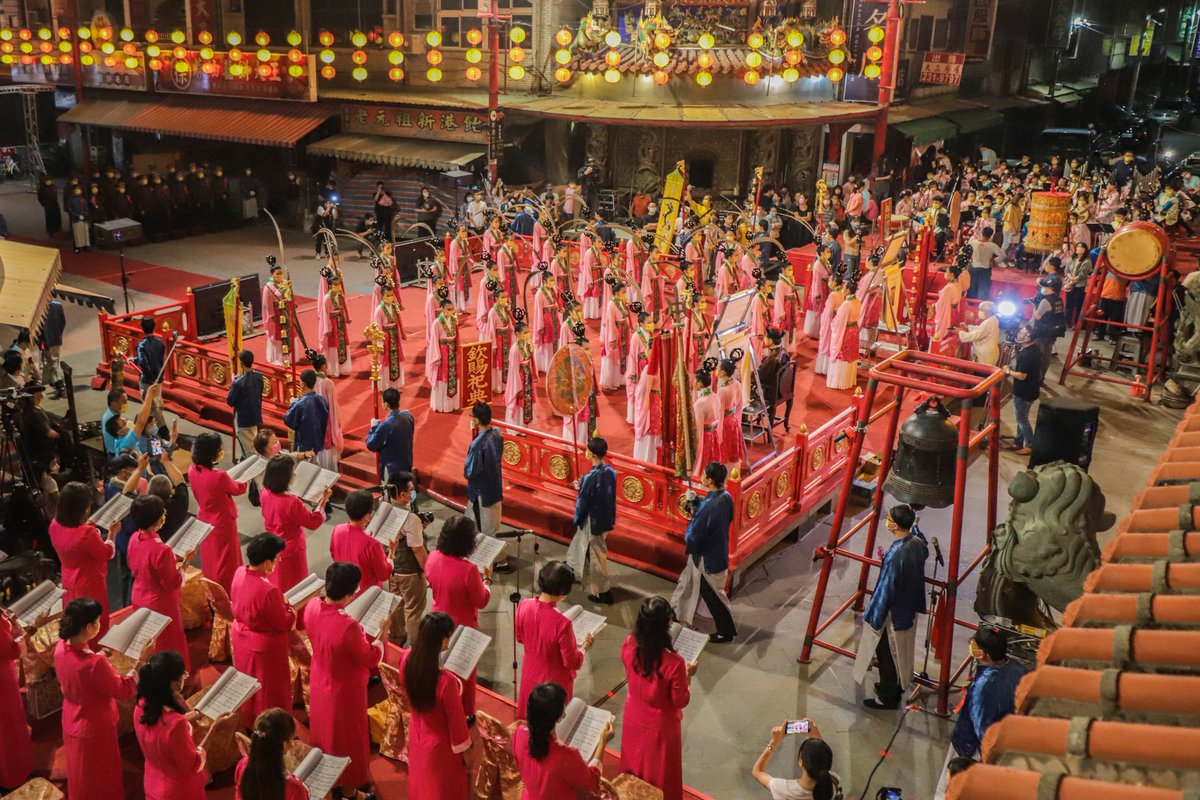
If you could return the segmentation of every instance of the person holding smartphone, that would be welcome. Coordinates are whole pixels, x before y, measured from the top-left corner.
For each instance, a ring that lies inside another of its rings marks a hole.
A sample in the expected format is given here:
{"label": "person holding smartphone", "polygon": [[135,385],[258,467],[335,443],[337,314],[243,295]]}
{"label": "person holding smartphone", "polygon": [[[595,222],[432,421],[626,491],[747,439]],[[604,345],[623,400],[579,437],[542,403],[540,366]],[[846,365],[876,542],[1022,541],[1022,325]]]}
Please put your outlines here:
{"label": "person holding smartphone", "polygon": [[[809,719],[794,719],[772,729],[770,741],[753,766],[751,771],[754,778],[771,793],[772,800],[842,800],[842,792],[839,776],[831,771],[833,756],[831,748],[823,739],[817,726]],[[799,747],[798,760],[801,775],[795,779],[776,778],[766,772],[766,766],[773,753],[789,734],[803,736]]]}

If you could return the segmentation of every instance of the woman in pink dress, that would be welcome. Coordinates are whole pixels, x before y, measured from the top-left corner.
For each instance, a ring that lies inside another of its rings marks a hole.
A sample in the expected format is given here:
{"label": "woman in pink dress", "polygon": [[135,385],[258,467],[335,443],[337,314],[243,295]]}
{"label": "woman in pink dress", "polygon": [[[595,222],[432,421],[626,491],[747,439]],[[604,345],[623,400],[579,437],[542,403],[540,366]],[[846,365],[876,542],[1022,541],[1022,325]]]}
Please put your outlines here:
{"label": "woman in pink dress", "polygon": [[806,310],[803,325],[803,333],[810,338],[819,338],[821,319],[828,291],[826,283],[830,276],[831,272],[823,257],[819,257],[811,263],[809,282],[807,289],[805,306]]}
{"label": "woman in pink dress", "polygon": [[197,436],[192,448],[192,465],[188,471],[188,482],[197,501],[197,519],[213,525],[213,530],[200,545],[201,564],[206,577],[219,584],[229,593],[231,589],[234,574],[242,563],[238,526],[237,508],[233,498],[246,493],[248,485],[234,480],[224,471],[214,467],[225,457],[221,440],[217,433],[203,432]]}
{"label": "woman in pink dress", "polygon": [[546,682],[536,686],[529,695],[526,722],[519,724],[513,734],[512,747],[525,788],[522,800],[573,800],[580,796],[590,796],[598,790],[601,774],[600,765],[606,745],[613,736],[611,722],[602,733],[594,753],[584,754],[558,741],[555,735],[555,726],[563,716],[569,693],[556,683]]}
{"label": "woman in pink dress", "polygon": [[549,561],[538,573],[539,597],[523,599],[518,606],[516,620],[516,641],[524,645],[524,660],[522,664],[517,706],[517,719],[525,719],[527,698],[534,687],[550,680],[565,689],[568,700],[572,695],[574,679],[583,662],[586,651],[592,646],[593,638],[590,632],[581,644],[577,645],[572,622],[556,609],[570,592],[575,577],[571,568],[561,561]]}
{"label": "woman in pink dress", "polygon": [[628,692],[622,720],[621,755],[621,771],[631,773],[661,789],[665,800],[681,800],[683,795],[681,722],[683,710],[690,702],[690,680],[693,671],[673,649],[671,643],[672,610],[668,601],[660,597],[651,597],[643,602],[633,632],[622,645],[621,656],[628,682]]}
{"label": "woman in pink dress", "polygon": [[282,538],[271,533],[262,533],[253,538],[247,547],[248,566],[238,567],[230,597],[234,621],[230,631],[234,668],[257,679],[262,685],[243,708],[244,719],[254,718],[267,709],[275,707],[291,710],[293,703],[293,689],[290,671],[288,645],[290,631],[296,626],[297,612],[286,601],[281,590],[269,581],[279,556],[287,547]]}
{"label": "woman in pink dress", "polygon": [[742,431],[742,412],[745,402],[741,382],[736,378],[737,364],[732,359],[723,359],[719,367],[719,384],[717,392],[721,400],[722,412],[720,445],[721,456],[718,460],[726,464],[730,471],[741,466],[745,456],[745,446]]}
{"label": "woman in pink dress", "polygon": [[[467,559],[475,549],[476,529],[475,522],[463,515],[455,515],[445,522],[439,535],[435,551],[428,556],[425,569],[433,598],[432,611],[447,613],[456,624],[477,629],[479,612],[490,601],[491,566],[482,572]],[[474,715],[476,676],[474,671],[463,687],[463,705],[468,715]]]}
{"label": "woman in pink dress", "polygon": [[280,454],[272,457],[263,476],[263,489],[259,497],[266,531],[280,536],[287,546],[277,560],[274,572],[270,576],[271,583],[285,592],[309,575],[305,530],[315,530],[321,526],[326,518],[324,509],[333,489],[327,489],[313,509],[309,509],[302,499],[289,491],[295,468],[295,460],[289,456]]}
{"label": "woman in pink dress", "polygon": [[21,646],[22,630],[6,611],[0,611],[0,727],[4,732],[3,745],[0,749],[0,791],[11,791],[27,781],[32,771],[32,755],[30,730],[21,696],[18,669],[22,650]]}
{"label": "woman in pink dress", "polygon": [[694,374],[695,397],[693,402],[695,421],[697,429],[697,453],[694,472],[697,479],[702,473],[705,465],[711,461],[719,461],[721,453],[721,436],[722,410],[721,397],[712,391],[712,373],[707,369],[701,369]]}
{"label": "woman in pink dress", "polygon": [[236,766],[234,779],[235,791],[235,800],[309,800],[310,796],[306,786],[287,770],[284,761],[284,753],[289,742],[295,738],[297,724],[289,713],[279,708],[271,708],[261,713],[254,722],[249,752]]}
{"label": "woman in pink dress", "polygon": [[99,638],[107,632],[109,625],[109,606],[107,586],[107,565],[116,553],[113,539],[121,523],[114,523],[107,535],[87,520],[92,511],[94,490],[82,482],[70,482],[60,490],[55,519],[50,523],[49,534],[62,565],[63,604],[80,597],[88,597],[98,602],[102,609]]}
{"label": "woman in pink dress", "polygon": [[409,796],[423,800],[462,800],[468,797],[468,767],[464,755],[472,745],[462,698],[463,687],[458,676],[440,667],[439,659],[457,625],[446,613],[432,612],[423,617],[414,645],[400,654],[399,669],[411,709],[408,745],[409,755],[408,782]]}
{"label": "woman in pink dress", "polygon": [[334,527],[330,542],[330,551],[333,560],[354,563],[362,573],[360,589],[380,587],[390,578],[393,568],[392,559],[382,543],[365,531],[371,521],[375,505],[374,495],[369,490],[359,489],[346,496],[345,507],[349,520]]}
{"label": "woman in pink dress", "polygon": [[829,354],[829,333],[833,318],[845,297],[839,277],[835,276],[830,279],[828,287],[829,292],[821,312],[818,335],[817,353],[814,365],[814,374],[824,375],[828,372]]}
{"label": "woman in pink dress", "polygon": [[118,675],[107,658],[89,649],[88,642],[99,636],[102,608],[98,602],[89,598],[76,598],[67,605],[60,623],[60,640],[56,646],[54,657],[55,672],[63,694],[62,723],[69,795],[72,800],[111,800],[124,797],[121,754],[118,739],[118,714],[117,701],[131,698],[137,689],[134,675]]}
{"label": "woman in pink dress", "polygon": [[165,519],[165,508],[161,499],[153,494],[134,498],[129,515],[136,528],[128,547],[128,562],[133,577],[132,604],[135,608],[148,608],[169,617],[171,621],[156,640],[155,651],[174,650],[182,655],[186,667],[189,659],[187,643],[182,622],[180,601],[184,570],[190,558],[179,559],[157,534]]}
{"label": "woman in pink dress", "polygon": [[[338,782],[353,794],[356,788],[368,786],[371,782],[369,768],[371,749],[369,730],[367,689],[371,671],[377,668],[383,656],[384,646],[379,640],[369,640],[360,624],[344,612],[344,607],[358,594],[361,572],[356,565],[345,562],[333,562],[326,571],[324,597],[308,603],[304,613],[305,626],[312,646],[310,728],[311,743],[326,753],[352,758]],[[390,626],[385,619],[380,631],[386,632]]]}
{"label": "woman in pink dress", "polygon": [[138,703],[134,713],[134,729],[145,758],[143,785],[146,800],[204,800],[207,775],[205,771],[205,750],[194,743],[192,728],[187,716],[190,710],[182,696],[183,687],[188,677],[183,658],[179,653],[169,650],[156,653],[138,672]]}

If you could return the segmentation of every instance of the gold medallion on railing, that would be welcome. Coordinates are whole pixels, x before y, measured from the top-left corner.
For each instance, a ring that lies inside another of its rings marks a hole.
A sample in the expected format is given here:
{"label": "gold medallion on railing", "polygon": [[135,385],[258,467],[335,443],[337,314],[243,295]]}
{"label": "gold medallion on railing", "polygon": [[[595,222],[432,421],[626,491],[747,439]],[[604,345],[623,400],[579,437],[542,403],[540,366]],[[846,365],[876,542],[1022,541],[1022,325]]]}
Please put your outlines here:
{"label": "gold medallion on railing", "polygon": [[210,382],[220,386],[224,386],[227,378],[226,368],[223,364],[215,363],[210,366],[209,373]]}
{"label": "gold medallion on railing", "polygon": [[833,442],[833,448],[835,453],[840,454],[846,451],[849,446],[849,436],[844,436],[839,438],[835,438]]}
{"label": "gold medallion on railing", "polygon": [[690,519],[690,514],[687,508],[688,498],[686,492],[681,492],[677,498],[676,503],[676,508],[679,516],[685,519]]}
{"label": "gold medallion on railing", "polygon": [[195,377],[197,372],[197,366],[195,358],[190,355],[183,355],[180,360],[180,368],[182,373],[190,377]]}
{"label": "gold medallion on railing", "polygon": [[271,397],[273,385],[270,379],[264,376],[263,384],[262,389],[262,397],[267,398]]}
{"label": "gold medallion on railing", "polygon": [[512,441],[505,441],[503,446],[502,457],[505,463],[511,466],[515,466],[519,464],[521,460],[521,451],[519,445]]}
{"label": "gold medallion on railing", "polygon": [[755,491],[751,496],[747,504],[747,514],[752,519],[758,516],[763,510],[765,503],[762,491]]}
{"label": "gold medallion on railing", "polygon": [[774,485],[775,496],[779,498],[783,497],[787,492],[790,486],[791,480],[790,470],[781,473],[776,477]]}
{"label": "gold medallion on railing", "polygon": [[826,464],[826,451],[824,445],[819,445],[814,449],[810,459],[810,466],[812,470],[819,470]]}
{"label": "gold medallion on railing", "polygon": [[643,483],[639,478],[632,476],[627,476],[622,481],[621,485],[623,498],[631,503],[636,504],[640,503],[645,497],[645,487]]}
{"label": "gold medallion on railing", "polygon": [[565,481],[568,477],[570,471],[568,459],[560,455],[554,455],[549,459],[548,466],[548,470],[551,476],[560,481]]}
{"label": "gold medallion on railing", "polygon": [[127,354],[129,351],[129,342],[127,338],[123,336],[116,337],[114,348],[115,352],[122,354]]}

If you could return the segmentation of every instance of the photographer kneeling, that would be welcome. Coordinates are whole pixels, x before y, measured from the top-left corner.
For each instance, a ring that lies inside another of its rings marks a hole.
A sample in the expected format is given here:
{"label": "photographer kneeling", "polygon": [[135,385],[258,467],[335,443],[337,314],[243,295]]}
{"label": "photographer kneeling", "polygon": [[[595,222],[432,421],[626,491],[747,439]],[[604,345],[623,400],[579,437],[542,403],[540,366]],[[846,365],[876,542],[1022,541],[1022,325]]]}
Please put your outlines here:
{"label": "photographer kneeling", "polygon": [[[841,800],[842,794],[839,776],[831,771],[833,756],[831,748],[822,738],[817,726],[808,719],[792,720],[772,729],[770,741],[752,768],[752,775],[761,784],[770,791],[772,800]],[[772,754],[790,732],[806,734],[799,747],[798,759],[801,775],[795,779],[775,778],[765,771]]]}

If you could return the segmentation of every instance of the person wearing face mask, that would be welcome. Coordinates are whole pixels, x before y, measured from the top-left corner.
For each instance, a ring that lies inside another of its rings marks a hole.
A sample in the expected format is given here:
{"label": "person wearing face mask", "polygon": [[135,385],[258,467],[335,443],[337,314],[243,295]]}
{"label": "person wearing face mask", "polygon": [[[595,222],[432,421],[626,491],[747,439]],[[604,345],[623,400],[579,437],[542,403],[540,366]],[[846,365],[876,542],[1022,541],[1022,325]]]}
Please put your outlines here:
{"label": "person wearing face mask", "polygon": [[1013,405],[1017,430],[1012,446],[1017,455],[1027,455],[1031,453],[1034,436],[1034,429],[1029,417],[1033,404],[1040,397],[1041,377],[1043,372],[1041,351],[1028,326],[1023,326],[1018,333],[1018,343],[1020,347],[1015,356],[1012,364],[1004,368],[1005,373],[1013,379]]}
{"label": "person wearing face mask", "polygon": [[154,654],[138,671],[137,704],[134,713],[134,730],[145,759],[143,777],[145,800],[204,800],[207,775],[205,771],[206,754],[204,748],[195,743],[189,718],[192,714],[182,694],[184,685],[189,677],[184,657],[176,651],[168,650]]}
{"label": "person wearing face mask", "polygon": [[170,189],[172,216],[175,228],[184,232],[189,232],[192,223],[191,208],[191,198],[184,175],[176,172],[170,184]]}
{"label": "person wearing face mask", "polygon": [[111,218],[107,215],[107,202],[101,186],[97,184],[92,184],[90,188],[88,197],[89,211],[88,220],[92,225],[107,221]]}
{"label": "person wearing face mask", "polygon": [[810,720],[804,719],[797,722],[808,724],[806,734],[800,743],[797,761],[802,775],[795,779],[775,778],[767,772],[766,768],[772,754],[787,738],[786,724],[772,728],[769,743],[752,767],[751,774],[771,794],[772,800],[840,800],[842,793],[839,776],[831,771],[833,759],[832,749],[823,739],[817,725]]}
{"label": "person wearing face mask", "polygon": [[180,598],[184,571],[191,557],[189,552],[181,559],[166,545],[159,533],[166,517],[164,504],[158,496],[144,495],[134,498],[129,514],[136,530],[129,542],[127,560],[133,577],[132,604],[134,608],[147,608],[169,617],[170,622],[155,641],[154,651],[174,650],[183,655],[186,667],[188,661],[188,649],[181,616]]}
{"label": "person wearing face mask", "polygon": [[47,236],[53,239],[62,231],[62,216],[53,179],[48,176],[44,176],[37,191],[37,199],[43,209]]}
{"label": "person wearing face mask", "polygon": [[1126,186],[1137,177],[1138,170],[1134,155],[1131,151],[1126,151],[1123,155],[1121,160],[1112,167],[1110,174],[1110,181],[1120,189],[1124,190]]}
{"label": "person wearing face mask", "polygon": [[222,166],[217,165],[209,180],[216,223],[223,226],[228,226],[231,219],[231,209],[230,202],[231,190],[229,181]]}
{"label": "person wearing face mask", "polygon": [[257,219],[259,207],[259,197],[262,188],[261,183],[254,175],[252,167],[246,166],[243,171],[243,175],[240,181],[240,189],[242,200],[242,222],[251,222]]}
{"label": "person wearing face mask", "polygon": [[229,592],[236,572],[242,563],[238,525],[238,513],[234,498],[247,492],[248,484],[231,479],[228,473],[217,468],[224,455],[221,439],[216,433],[207,431],[197,435],[192,448],[192,463],[188,472],[189,481],[197,500],[197,518],[201,521],[213,525],[213,530],[200,544],[201,562],[206,576]]}
{"label": "person wearing face mask", "polygon": [[275,534],[263,533],[252,538],[245,549],[248,565],[237,567],[229,594],[234,621],[230,630],[234,668],[259,680],[263,688],[251,697],[242,711],[251,718],[273,707],[291,710],[293,699],[288,650],[289,631],[294,630],[298,614],[288,603],[283,592],[269,580],[280,554],[287,548],[284,540]]}
{"label": "person wearing face mask", "polygon": [[71,228],[73,246],[75,253],[91,247],[90,232],[90,224],[91,206],[81,187],[76,185],[67,201],[66,208]]}

